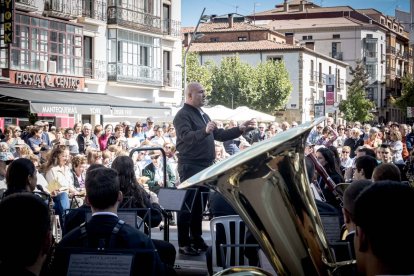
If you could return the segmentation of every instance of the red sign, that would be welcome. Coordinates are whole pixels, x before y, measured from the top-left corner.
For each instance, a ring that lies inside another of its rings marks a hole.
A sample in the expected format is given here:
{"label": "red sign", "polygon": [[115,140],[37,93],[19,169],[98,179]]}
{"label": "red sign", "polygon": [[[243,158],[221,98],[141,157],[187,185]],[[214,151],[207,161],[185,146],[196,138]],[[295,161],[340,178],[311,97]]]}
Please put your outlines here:
{"label": "red sign", "polygon": [[334,105],[335,100],[334,85],[326,85],[326,105]]}
{"label": "red sign", "polygon": [[26,86],[32,87],[43,88],[52,88],[70,90],[82,90],[84,87],[84,78],[47,74],[42,73],[28,72],[14,71],[10,70],[10,83]]}

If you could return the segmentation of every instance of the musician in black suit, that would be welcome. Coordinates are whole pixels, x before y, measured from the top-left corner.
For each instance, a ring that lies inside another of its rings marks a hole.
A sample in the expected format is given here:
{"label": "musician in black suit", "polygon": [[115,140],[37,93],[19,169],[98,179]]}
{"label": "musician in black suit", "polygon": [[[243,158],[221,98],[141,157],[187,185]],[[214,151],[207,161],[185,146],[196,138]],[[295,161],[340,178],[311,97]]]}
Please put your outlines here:
{"label": "musician in black suit", "polygon": [[[224,141],[234,139],[240,136],[246,129],[248,130],[254,125],[252,120],[246,121],[239,126],[224,130],[217,128],[216,124],[205,114],[201,108],[206,102],[206,91],[200,83],[193,82],[188,85],[185,90],[186,98],[186,102],[176,115],[173,122],[177,135],[176,147],[178,152],[178,171],[181,183],[206,168],[212,165],[215,159],[215,140]],[[208,188],[200,187],[196,191],[192,212],[182,211],[178,213],[177,221],[178,233],[179,253],[187,255],[199,255],[199,250],[206,251],[208,246],[205,243],[202,237],[202,213],[205,208],[201,203],[201,192],[208,192]]]}
{"label": "musician in black suit", "polygon": [[[86,190],[86,200],[92,208],[92,218],[86,223],[69,232],[58,244],[58,249],[66,247],[90,248],[95,249],[100,248],[123,249],[145,249],[154,250],[154,259],[156,271],[156,275],[161,275],[165,274],[166,266],[161,262],[152,242],[146,235],[134,227],[123,223],[119,219],[117,215],[117,210],[119,203],[123,201],[123,196],[120,190],[118,175],[115,170],[106,168],[99,168],[88,171],[85,182]],[[56,254],[53,268],[57,269],[62,266],[61,255]],[[150,271],[149,267],[141,267],[142,271]],[[116,235],[114,230],[117,229]],[[86,235],[82,234],[86,231]]]}

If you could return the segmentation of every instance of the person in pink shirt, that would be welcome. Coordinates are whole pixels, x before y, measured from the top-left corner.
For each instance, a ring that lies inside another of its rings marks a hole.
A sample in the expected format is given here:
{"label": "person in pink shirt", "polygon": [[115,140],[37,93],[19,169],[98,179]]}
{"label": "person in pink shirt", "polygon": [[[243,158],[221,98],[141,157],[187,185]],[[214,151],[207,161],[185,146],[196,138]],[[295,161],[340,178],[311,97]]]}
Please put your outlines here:
{"label": "person in pink shirt", "polygon": [[98,142],[101,150],[102,151],[107,149],[107,143],[109,138],[112,134],[113,130],[113,128],[112,124],[107,124],[104,129],[104,134],[103,134],[98,138]]}

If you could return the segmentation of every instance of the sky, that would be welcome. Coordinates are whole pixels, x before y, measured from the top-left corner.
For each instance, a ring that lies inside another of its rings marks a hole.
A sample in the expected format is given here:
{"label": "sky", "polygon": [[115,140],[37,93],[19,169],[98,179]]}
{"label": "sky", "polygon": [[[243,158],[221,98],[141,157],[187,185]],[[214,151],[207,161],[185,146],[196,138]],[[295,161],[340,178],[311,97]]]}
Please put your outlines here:
{"label": "sky", "polygon": [[[283,3],[283,0],[181,0],[182,12],[182,27],[195,26],[197,23],[205,6],[206,10],[204,14],[209,15],[215,14],[218,15],[222,15],[236,12],[240,14],[247,15],[253,14],[255,7],[256,12],[260,12],[273,9],[275,5]],[[374,8],[387,15],[394,16],[396,9],[409,12],[409,4],[410,0],[313,0],[314,3],[320,6],[326,7],[333,6],[350,6],[353,8]]]}

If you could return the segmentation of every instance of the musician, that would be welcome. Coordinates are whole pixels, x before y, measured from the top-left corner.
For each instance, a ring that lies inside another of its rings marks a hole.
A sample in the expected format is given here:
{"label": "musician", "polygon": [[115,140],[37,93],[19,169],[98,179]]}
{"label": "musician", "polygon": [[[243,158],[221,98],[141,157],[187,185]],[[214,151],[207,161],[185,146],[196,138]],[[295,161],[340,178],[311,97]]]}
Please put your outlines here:
{"label": "musician", "polygon": [[414,191],[412,187],[398,182],[388,181],[380,181],[370,186],[361,193],[357,198],[355,203],[354,220],[356,228],[354,241],[358,272],[362,275],[372,276],[375,275],[414,275],[414,263],[412,259],[412,251],[414,247],[414,229],[411,219],[414,214]]}
{"label": "musician", "polygon": [[[316,157],[319,162],[324,168],[327,173],[334,183],[336,184],[344,182],[344,180],[341,174],[340,169],[338,164],[335,160],[335,157],[332,151],[326,148],[319,148],[316,153]],[[321,176],[318,179],[318,184],[323,194],[324,199],[325,198],[326,202],[336,207],[340,210],[339,201],[335,197],[333,193],[329,189],[329,188]]]}
{"label": "musician", "polygon": [[[215,149],[214,140],[223,141],[230,140],[238,137],[248,128],[254,126],[252,119],[237,126],[226,130],[217,128],[216,124],[212,122],[208,115],[203,112],[201,108],[206,102],[206,91],[200,83],[192,82],[186,88],[186,101],[182,109],[178,111],[173,122],[176,130],[177,136],[178,166],[178,170],[181,182],[183,182],[187,179],[213,164],[215,157]],[[191,213],[186,211],[179,212],[177,220],[178,232],[179,253],[187,255],[199,255],[198,249],[205,251],[207,247],[202,237],[202,230],[201,226],[202,218],[202,212],[205,208],[201,203],[201,192],[207,192],[209,189],[200,187],[197,191]],[[191,234],[193,246],[191,245],[190,234]]]}
{"label": "musician", "polygon": [[[66,247],[91,248],[99,248],[98,247],[110,248],[110,240],[113,234],[113,230],[116,225],[119,229],[117,233],[116,242],[113,246],[119,249],[155,249],[153,243],[145,234],[134,227],[127,224],[119,224],[120,221],[117,215],[118,205],[123,201],[123,195],[120,189],[120,184],[118,174],[115,170],[107,168],[101,167],[88,171],[85,184],[86,188],[86,201],[91,205],[92,213],[92,217],[82,229],[82,226],[76,228],[65,235],[58,245],[58,249]],[[158,253],[156,251],[154,257],[155,267],[160,270],[155,275],[163,275],[166,267],[160,260]],[[55,255],[53,267],[58,270],[53,272],[58,272],[62,267],[63,260],[61,255]],[[82,234],[84,229],[86,232],[86,236]],[[148,267],[141,267],[144,271]],[[54,275],[62,275],[58,273]],[[152,266],[152,264],[147,265]]]}
{"label": "musician", "polygon": [[373,157],[368,155],[364,156],[358,157],[355,160],[355,167],[353,175],[353,180],[362,180],[366,179],[367,180],[371,180],[374,169],[378,166],[378,164],[377,160]]}
{"label": "musician", "polygon": [[32,161],[28,159],[24,158],[20,158],[13,161],[7,168],[6,177],[7,189],[4,195],[5,197],[14,193],[28,192],[32,192],[35,190],[37,182],[37,171]]}
{"label": "musician", "polygon": [[40,275],[43,265],[46,259],[52,244],[52,236],[50,226],[51,225],[49,212],[48,208],[41,198],[29,193],[17,193],[7,197],[0,202],[0,220],[3,224],[0,228],[0,236],[2,239],[0,249],[0,275],[5,276],[13,276],[17,275],[21,276]]}

